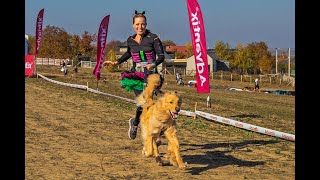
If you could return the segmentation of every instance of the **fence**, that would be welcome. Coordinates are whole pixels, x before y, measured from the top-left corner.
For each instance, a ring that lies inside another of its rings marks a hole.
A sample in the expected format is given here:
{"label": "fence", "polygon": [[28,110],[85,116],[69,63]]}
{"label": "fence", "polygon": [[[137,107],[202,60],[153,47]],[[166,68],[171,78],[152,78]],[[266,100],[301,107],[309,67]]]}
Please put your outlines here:
{"label": "fence", "polygon": [[[210,75],[210,79],[217,79],[229,81],[235,81],[248,82],[253,83],[255,77],[260,77],[260,83],[279,84],[286,83],[288,87],[290,85],[294,87],[295,85],[295,77],[284,75],[286,74],[281,74],[275,75],[277,74],[255,75],[248,75],[232,74],[231,72],[221,71],[219,72],[211,72]],[[165,75],[166,74],[167,74],[175,76],[176,73],[179,73],[185,76],[188,76],[195,77],[195,70],[189,70],[187,71],[183,68],[169,68],[165,67],[163,70]],[[68,61],[69,60],[61,59],[39,58],[37,58],[36,62],[37,64],[50,65],[59,65],[62,60]],[[93,68],[96,66],[96,62],[86,61],[81,61],[76,65],[80,64],[81,67],[86,68]],[[73,61],[71,61],[71,62],[73,66]]]}
{"label": "fence", "polygon": [[64,60],[67,65],[71,63],[71,65],[73,65],[73,61],[71,61],[68,59],[62,59],[46,58],[36,58],[35,62],[37,63],[35,64],[44,65],[53,65],[60,66]]}
{"label": "fence", "polygon": [[[295,77],[289,76],[285,74],[277,74],[279,75],[274,74],[270,74],[260,75],[262,74],[256,75],[246,75],[234,74],[230,72],[221,71],[219,72],[211,72],[209,76],[210,76],[210,79],[217,79],[223,81],[237,81],[253,83],[256,77],[260,77],[260,82],[261,84],[265,83],[274,84],[281,84],[285,83],[287,86],[292,85],[290,86],[295,86]],[[173,72],[178,72],[186,77],[187,76],[195,77],[195,70],[187,70],[189,71],[182,70],[174,69]],[[165,69],[165,73],[168,74],[172,75],[168,69]]]}

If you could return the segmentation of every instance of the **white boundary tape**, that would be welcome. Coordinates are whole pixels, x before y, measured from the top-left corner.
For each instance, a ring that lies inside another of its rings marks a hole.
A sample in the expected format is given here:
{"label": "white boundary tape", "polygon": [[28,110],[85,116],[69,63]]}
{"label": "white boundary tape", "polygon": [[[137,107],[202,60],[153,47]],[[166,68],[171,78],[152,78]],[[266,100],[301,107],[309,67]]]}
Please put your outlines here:
{"label": "white boundary tape", "polygon": [[190,111],[182,110],[180,110],[179,113],[181,115],[191,116],[195,116],[195,113]]}
{"label": "white boundary tape", "polygon": [[[200,111],[197,111],[193,112],[184,110],[180,110],[179,114],[182,115],[191,116],[195,116],[196,114],[202,117],[225,124],[231,125],[236,127],[248,130],[255,132],[264,134],[277,137],[288,140],[293,141],[295,141],[295,135],[278,131],[257,126],[246,123],[241,122],[215,115]],[[118,96],[106,93],[96,90],[87,87],[87,86],[75,84],[65,83],[53,80],[50,79],[40,74],[36,74],[46,80],[54,83],[62,85],[86,90],[93,93],[105,95],[121,99],[129,102],[136,103],[136,101],[134,100]]]}
{"label": "white boundary tape", "polygon": [[62,85],[76,88],[83,89],[87,89],[87,86],[75,84],[65,83],[53,80],[50,79],[40,74],[37,74],[37,75],[46,80],[54,83]]}
{"label": "white boundary tape", "polygon": [[268,135],[277,137],[288,140],[293,141],[295,141],[295,135],[278,131],[257,126],[246,123],[241,122],[215,115],[200,111],[196,111],[194,112],[198,115],[206,118],[212,120],[222,123],[234,126],[240,128]]}

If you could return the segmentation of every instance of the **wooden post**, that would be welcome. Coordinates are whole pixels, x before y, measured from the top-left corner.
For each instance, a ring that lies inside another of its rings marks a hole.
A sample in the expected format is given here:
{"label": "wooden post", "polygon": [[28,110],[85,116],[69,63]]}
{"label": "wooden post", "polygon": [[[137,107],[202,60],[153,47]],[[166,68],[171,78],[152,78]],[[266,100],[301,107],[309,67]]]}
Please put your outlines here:
{"label": "wooden post", "polygon": [[270,85],[272,82],[272,81],[271,77],[269,77],[270,81]]}
{"label": "wooden post", "polygon": [[98,89],[99,91],[98,86],[99,82],[98,84],[99,81],[97,79],[97,91]]}
{"label": "wooden post", "polygon": [[[195,104],[195,113],[196,111],[197,105],[197,101]],[[196,119],[196,112],[194,115],[194,119]]]}
{"label": "wooden post", "polygon": [[207,101],[207,108],[211,108],[211,99],[209,95],[208,94]]}
{"label": "wooden post", "polygon": [[34,68],[33,75],[37,75],[36,69],[37,59],[36,54],[34,57]]}
{"label": "wooden post", "polygon": [[221,82],[223,79],[223,73],[222,71],[220,77],[221,75]]}
{"label": "wooden post", "polygon": [[176,75],[175,68],[173,68],[174,74],[175,75]]}
{"label": "wooden post", "polygon": [[88,91],[88,87],[89,89],[88,83],[87,81],[87,93]]}
{"label": "wooden post", "polygon": [[241,83],[243,80],[243,78],[241,74]]}

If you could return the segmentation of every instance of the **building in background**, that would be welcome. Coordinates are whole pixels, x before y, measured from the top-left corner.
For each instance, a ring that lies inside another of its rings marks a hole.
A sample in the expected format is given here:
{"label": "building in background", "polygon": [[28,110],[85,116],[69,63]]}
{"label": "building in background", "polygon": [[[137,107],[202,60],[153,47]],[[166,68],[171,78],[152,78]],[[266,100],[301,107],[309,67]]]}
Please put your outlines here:
{"label": "building in background", "polygon": [[[209,49],[207,51],[208,66],[209,73],[213,72],[222,71],[230,71],[229,62],[224,60],[220,60],[215,54],[213,50]],[[188,58],[187,57],[186,68],[187,75],[191,75],[192,76],[196,74],[196,68],[194,55],[193,55]]]}

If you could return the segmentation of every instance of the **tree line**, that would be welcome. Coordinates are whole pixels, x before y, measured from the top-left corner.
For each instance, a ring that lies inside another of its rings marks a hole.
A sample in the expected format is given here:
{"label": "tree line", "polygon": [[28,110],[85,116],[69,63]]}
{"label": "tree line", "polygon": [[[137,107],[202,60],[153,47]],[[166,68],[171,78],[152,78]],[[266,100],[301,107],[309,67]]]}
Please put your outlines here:
{"label": "tree line", "polygon": [[[66,59],[73,59],[75,63],[82,57],[88,57],[91,61],[95,61],[97,48],[96,44],[97,40],[97,34],[91,34],[85,30],[81,36],[74,34],[70,34],[60,27],[48,25],[42,30],[42,37],[37,57],[40,57]],[[249,44],[244,44],[238,43],[233,50],[230,45],[221,41],[217,41],[214,45],[214,52],[217,57],[222,60],[228,61],[231,70],[243,74],[271,73],[275,66],[275,56],[270,52],[266,43],[262,41],[258,42],[253,42]],[[112,40],[106,43],[104,60],[117,61],[117,55],[120,54],[120,46],[122,42],[118,40]],[[186,49],[186,53],[174,52],[176,58],[187,58],[193,55],[191,42],[187,42],[185,45]],[[29,34],[28,43],[28,54],[35,54],[35,37],[30,35]],[[163,46],[176,46],[176,44],[171,40],[163,40]],[[284,64],[278,64],[279,72],[287,72],[288,67]],[[285,57],[285,53],[279,52],[279,57]],[[291,69],[295,68],[293,63]]]}

